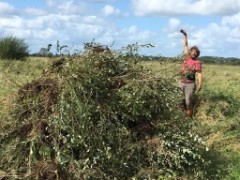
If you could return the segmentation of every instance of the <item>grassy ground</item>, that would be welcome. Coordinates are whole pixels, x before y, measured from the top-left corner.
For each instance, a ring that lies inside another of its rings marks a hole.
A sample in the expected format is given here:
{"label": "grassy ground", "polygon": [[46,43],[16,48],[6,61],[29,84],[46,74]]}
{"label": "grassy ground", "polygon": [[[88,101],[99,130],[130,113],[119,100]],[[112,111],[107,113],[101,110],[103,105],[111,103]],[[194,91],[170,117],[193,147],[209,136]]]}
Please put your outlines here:
{"label": "grassy ground", "polygon": [[[201,134],[212,151],[207,155],[211,158],[212,153],[219,154],[219,158],[215,159],[220,168],[225,168],[227,171],[227,176],[223,178],[219,176],[219,179],[234,180],[240,179],[240,123],[239,119],[240,109],[240,85],[239,81],[240,73],[240,66],[214,65],[203,64],[203,72],[204,78],[202,91],[197,94],[197,105],[195,113],[195,116],[199,124],[197,130]],[[51,60],[48,58],[31,58],[24,61],[15,61],[11,62],[7,61],[0,61],[0,82],[1,86],[0,91],[0,124],[9,118],[7,111],[11,106],[12,101],[19,88],[24,84],[40,76],[43,70],[47,68]],[[177,75],[180,65],[179,63],[144,62],[143,65],[151,70],[153,73],[161,75],[163,77],[170,78],[172,83],[177,85],[178,81]]]}
{"label": "grassy ground", "polygon": [[[239,81],[240,73],[240,66],[214,65],[205,65],[204,76],[205,74],[205,83],[203,91],[200,97],[203,99],[202,102],[198,108],[198,112],[197,115],[202,123],[203,127],[204,127],[202,131],[206,131],[206,137],[207,142],[211,147],[220,151],[224,155],[231,161],[229,169],[229,174],[225,179],[240,179],[240,139],[239,141],[240,133],[240,91],[240,85]],[[208,130],[206,130],[206,126]]]}

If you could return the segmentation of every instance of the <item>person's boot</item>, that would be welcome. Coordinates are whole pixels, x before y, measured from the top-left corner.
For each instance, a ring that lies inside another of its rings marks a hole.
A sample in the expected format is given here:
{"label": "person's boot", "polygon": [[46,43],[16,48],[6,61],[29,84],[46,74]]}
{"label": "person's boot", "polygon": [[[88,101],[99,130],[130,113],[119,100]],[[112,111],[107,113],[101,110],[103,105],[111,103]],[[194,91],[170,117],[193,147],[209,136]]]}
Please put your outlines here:
{"label": "person's boot", "polygon": [[183,99],[178,103],[178,107],[180,111],[181,110],[185,111],[186,109],[186,104],[185,99]]}
{"label": "person's boot", "polygon": [[192,118],[193,114],[193,109],[187,109],[187,116],[191,118]]}

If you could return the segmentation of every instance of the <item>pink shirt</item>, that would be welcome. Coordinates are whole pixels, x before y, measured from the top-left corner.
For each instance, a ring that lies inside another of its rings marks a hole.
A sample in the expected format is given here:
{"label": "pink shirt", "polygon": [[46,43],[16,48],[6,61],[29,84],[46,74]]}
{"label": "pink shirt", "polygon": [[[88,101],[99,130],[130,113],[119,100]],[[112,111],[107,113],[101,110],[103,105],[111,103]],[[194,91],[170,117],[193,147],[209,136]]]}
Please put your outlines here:
{"label": "pink shirt", "polygon": [[195,60],[190,57],[185,60],[184,61],[181,68],[181,72],[183,73],[187,71],[188,70],[194,73],[199,72],[203,71],[202,70],[202,66],[200,60],[196,59]]}
{"label": "pink shirt", "polygon": [[196,59],[191,59],[193,58],[189,57],[185,59],[180,70],[181,74],[185,76],[180,79],[187,79],[185,80],[195,81],[195,73],[198,72],[202,72],[202,66],[200,60]]}

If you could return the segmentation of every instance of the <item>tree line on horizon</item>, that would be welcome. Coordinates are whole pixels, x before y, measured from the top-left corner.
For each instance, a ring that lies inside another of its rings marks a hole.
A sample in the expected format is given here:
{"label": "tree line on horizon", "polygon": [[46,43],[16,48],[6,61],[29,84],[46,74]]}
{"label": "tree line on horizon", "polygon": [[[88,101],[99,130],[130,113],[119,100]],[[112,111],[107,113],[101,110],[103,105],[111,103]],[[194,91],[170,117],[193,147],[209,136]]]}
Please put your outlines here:
{"label": "tree line on horizon", "polygon": [[[50,51],[52,47],[52,43],[47,45],[49,46],[40,48],[39,52],[35,53],[29,53],[29,47],[25,40],[14,36],[10,36],[8,37],[4,37],[0,39],[0,57],[1,59],[12,60],[22,60],[25,58],[29,56],[40,57],[56,57],[60,55],[64,56],[65,55],[71,55],[69,50],[73,47],[69,47],[66,45],[60,45],[59,41],[57,41],[56,49],[56,53],[55,54]],[[200,59],[204,64],[217,64],[236,65],[240,65],[240,58],[234,57],[229,57],[207,56],[201,56]],[[175,57],[153,56],[139,55],[139,60],[142,61],[179,61],[181,58],[181,56]],[[98,43],[92,42],[90,43],[83,43],[86,44],[90,44],[95,45]],[[76,54],[80,54],[80,51],[76,52],[72,55]]]}

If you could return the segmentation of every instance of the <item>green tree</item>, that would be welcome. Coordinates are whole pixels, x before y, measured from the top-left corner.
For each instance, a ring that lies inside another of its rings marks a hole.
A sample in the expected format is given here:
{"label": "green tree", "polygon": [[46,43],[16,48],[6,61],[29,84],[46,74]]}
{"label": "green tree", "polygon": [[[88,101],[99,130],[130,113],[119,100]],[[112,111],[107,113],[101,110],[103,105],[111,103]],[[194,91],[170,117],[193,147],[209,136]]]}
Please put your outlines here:
{"label": "green tree", "polygon": [[27,43],[25,43],[24,39],[22,39],[12,36],[8,37],[5,37],[0,39],[0,58],[3,59],[17,60],[22,59],[27,56],[29,51],[28,52],[28,47]]}

